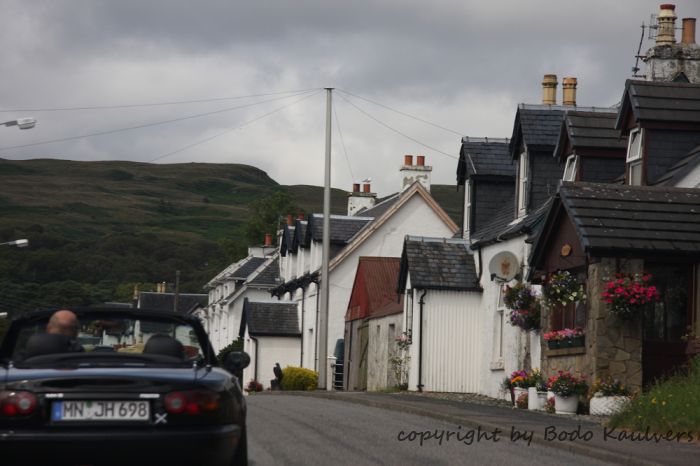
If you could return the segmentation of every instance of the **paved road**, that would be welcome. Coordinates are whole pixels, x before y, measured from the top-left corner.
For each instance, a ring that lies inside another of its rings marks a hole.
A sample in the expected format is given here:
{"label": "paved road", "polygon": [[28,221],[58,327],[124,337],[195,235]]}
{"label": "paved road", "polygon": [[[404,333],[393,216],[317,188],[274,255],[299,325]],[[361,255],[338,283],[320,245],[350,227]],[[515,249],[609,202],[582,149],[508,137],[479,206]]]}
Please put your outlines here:
{"label": "paved road", "polygon": [[[276,394],[272,395],[257,395],[248,397],[248,435],[250,464],[254,466],[273,465],[434,465],[475,464],[479,465],[530,464],[541,466],[554,465],[596,465],[609,464],[533,443],[528,446],[526,440],[510,441],[510,432],[498,433],[499,442],[494,442],[493,432],[482,432],[480,441],[476,441],[479,431],[469,426],[462,426],[422,416],[321,398]],[[441,446],[438,439],[425,439],[421,447],[419,432],[444,433]],[[468,446],[470,438],[475,440]]]}

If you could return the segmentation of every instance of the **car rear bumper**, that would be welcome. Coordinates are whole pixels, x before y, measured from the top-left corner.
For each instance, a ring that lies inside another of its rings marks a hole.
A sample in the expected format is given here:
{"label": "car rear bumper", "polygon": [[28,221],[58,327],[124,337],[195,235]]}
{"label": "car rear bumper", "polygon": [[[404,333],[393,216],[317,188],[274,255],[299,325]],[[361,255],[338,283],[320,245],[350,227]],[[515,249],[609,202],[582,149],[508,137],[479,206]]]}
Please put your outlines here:
{"label": "car rear bumper", "polygon": [[125,464],[134,465],[147,464],[151,466],[156,464],[195,465],[230,465],[241,434],[241,428],[237,425],[226,425],[169,429],[127,430],[96,428],[85,428],[65,430],[47,429],[16,430],[0,429],[0,455],[3,466],[48,464],[57,465],[100,465]]}

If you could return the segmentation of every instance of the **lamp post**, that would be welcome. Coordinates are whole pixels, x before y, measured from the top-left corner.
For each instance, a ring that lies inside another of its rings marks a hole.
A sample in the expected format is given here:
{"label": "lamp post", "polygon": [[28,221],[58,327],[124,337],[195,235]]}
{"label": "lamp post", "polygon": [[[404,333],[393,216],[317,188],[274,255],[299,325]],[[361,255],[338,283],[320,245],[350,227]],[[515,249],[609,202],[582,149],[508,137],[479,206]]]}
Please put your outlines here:
{"label": "lamp post", "polygon": [[29,129],[33,128],[36,124],[37,120],[31,117],[27,117],[25,118],[21,118],[14,120],[7,121],[1,124],[5,126],[18,126],[18,128],[22,130]]}
{"label": "lamp post", "polygon": [[17,240],[0,243],[0,246],[5,245],[10,246],[14,246],[20,248],[27,247],[29,243],[28,239],[19,239]]}

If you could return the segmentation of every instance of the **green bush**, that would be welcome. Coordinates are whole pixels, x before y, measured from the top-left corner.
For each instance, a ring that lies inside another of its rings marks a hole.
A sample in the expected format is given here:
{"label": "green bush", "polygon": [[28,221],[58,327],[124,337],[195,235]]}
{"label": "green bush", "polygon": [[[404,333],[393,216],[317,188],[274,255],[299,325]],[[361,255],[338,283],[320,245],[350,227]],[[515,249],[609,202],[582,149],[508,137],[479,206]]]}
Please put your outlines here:
{"label": "green bush", "polygon": [[221,366],[223,364],[225,359],[229,352],[239,352],[243,351],[243,339],[238,339],[221,349],[217,356],[217,360]]}
{"label": "green bush", "polygon": [[284,390],[316,390],[318,383],[318,372],[309,369],[297,367],[287,366],[282,370],[283,378],[282,376],[281,387]]}
{"label": "green bush", "polygon": [[638,431],[646,431],[647,427],[652,432],[665,433],[669,431],[678,432],[700,432],[700,411],[697,407],[700,402],[700,356],[696,356],[691,362],[687,374],[678,374],[665,380],[657,382],[649,391],[633,399],[624,410],[612,417],[610,421],[610,426],[630,429]]}

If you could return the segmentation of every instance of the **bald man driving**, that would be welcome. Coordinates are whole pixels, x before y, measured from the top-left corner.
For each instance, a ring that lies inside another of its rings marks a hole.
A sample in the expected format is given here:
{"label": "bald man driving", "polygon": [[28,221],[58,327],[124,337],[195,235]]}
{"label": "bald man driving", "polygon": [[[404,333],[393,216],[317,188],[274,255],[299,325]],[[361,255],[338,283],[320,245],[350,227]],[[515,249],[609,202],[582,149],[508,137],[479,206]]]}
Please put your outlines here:
{"label": "bald man driving", "polygon": [[49,320],[45,331],[50,334],[61,334],[71,339],[71,351],[75,351],[79,352],[84,350],[82,346],[77,340],[79,328],[79,323],[76,314],[69,310],[59,310],[54,313]]}

